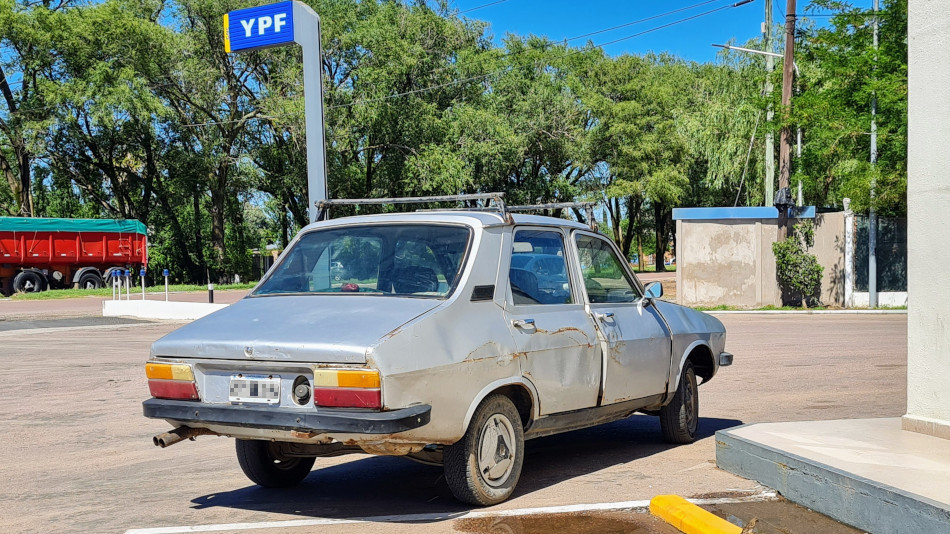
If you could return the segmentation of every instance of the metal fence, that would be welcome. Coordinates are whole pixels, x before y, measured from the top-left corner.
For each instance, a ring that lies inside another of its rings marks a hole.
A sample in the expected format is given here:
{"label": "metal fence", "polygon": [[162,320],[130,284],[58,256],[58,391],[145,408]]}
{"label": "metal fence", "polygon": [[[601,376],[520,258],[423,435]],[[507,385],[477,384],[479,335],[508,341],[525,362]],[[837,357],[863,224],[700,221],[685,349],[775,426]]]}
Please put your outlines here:
{"label": "metal fence", "polygon": [[[903,292],[907,290],[907,222],[905,218],[878,218],[877,244],[876,249],[877,275],[877,292]],[[854,263],[856,279],[855,290],[864,292],[868,291],[868,217],[855,215],[856,234]]]}

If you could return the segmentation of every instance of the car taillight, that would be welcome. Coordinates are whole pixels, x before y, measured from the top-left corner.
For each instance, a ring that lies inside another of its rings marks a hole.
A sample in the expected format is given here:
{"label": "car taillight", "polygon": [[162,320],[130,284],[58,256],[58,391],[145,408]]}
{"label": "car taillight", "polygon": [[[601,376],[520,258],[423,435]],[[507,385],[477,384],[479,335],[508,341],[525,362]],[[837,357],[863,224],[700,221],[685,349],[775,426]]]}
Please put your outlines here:
{"label": "car taillight", "polygon": [[199,397],[191,365],[180,364],[146,363],[146,372],[150,393],[153,397],[167,399],[199,400]]}
{"label": "car taillight", "polygon": [[313,397],[315,406],[331,407],[382,408],[379,371],[375,370],[345,370],[321,369],[314,372]]}

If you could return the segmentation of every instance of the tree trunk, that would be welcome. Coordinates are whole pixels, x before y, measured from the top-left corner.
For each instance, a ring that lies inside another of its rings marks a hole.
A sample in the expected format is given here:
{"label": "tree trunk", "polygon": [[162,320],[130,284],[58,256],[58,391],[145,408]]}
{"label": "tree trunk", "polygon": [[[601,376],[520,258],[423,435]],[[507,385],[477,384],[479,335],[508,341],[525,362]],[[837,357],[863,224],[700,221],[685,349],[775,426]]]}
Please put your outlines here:
{"label": "tree trunk", "polygon": [[655,261],[655,272],[665,272],[665,253],[667,249],[669,234],[663,207],[658,203],[654,203],[654,213],[656,234]]}
{"label": "tree trunk", "polygon": [[19,170],[19,189],[20,215],[28,217],[34,216],[33,198],[31,192],[31,154],[22,146],[17,146],[21,144],[17,142],[14,146],[16,154]]}
{"label": "tree trunk", "polygon": [[[193,196],[194,237],[198,271],[199,278],[203,269],[207,273],[207,264],[204,256],[202,236],[201,232],[202,222],[200,204],[201,194],[197,184]],[[200,278],[195,279],[200,281]],[[206,278],[205,282],[209,281]]]}
{"label": "tree trunk", "polygon": [[637,237],[638,253],[638,271],[643,272],[644,261],[644,257],[642,239],[642,235],[638,228],[636,239]]}
{"label": "tree trunk", "polygon": [[226,278],[226,255],[225,232],[226,191],[223,185],[227,183],[226,177],[227,171],[225,164],[218,167],[217,176],[212,177],[212,181],[215,185],[211,191],[211,244],[214,256],[212,260],[211,278],[222,284]]}

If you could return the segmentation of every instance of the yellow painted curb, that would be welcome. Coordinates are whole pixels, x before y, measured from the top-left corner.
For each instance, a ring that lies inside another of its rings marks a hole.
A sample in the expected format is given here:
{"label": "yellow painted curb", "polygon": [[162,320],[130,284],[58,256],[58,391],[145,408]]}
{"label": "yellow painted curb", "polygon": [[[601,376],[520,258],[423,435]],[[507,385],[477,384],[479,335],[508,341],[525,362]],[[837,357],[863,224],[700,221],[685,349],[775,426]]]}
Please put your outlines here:
{"label": "yellow painted curb", "polygon": [[650,503],[650,512],[686,534],[741,534],[741,528],[699,507],[676,495],[660,495],[653,498]]}

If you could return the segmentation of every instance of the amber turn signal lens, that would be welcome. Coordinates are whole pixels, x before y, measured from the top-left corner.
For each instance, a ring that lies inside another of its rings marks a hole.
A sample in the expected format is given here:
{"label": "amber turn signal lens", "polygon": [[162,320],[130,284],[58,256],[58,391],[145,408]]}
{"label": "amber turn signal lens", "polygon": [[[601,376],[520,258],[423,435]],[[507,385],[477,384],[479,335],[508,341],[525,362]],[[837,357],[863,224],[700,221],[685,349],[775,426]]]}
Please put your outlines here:
{"label": "amber turn signal lens", "polygon": [[351,370],[329,369],[321,369],[314,372],[314,387],[329,387],[366,388],[371,389],[380,387],[380,378],[378,370],[359,369]]}
{"label": "amber turn signal lens", "polygon": [[152,379],[190,381],[194,381],[194,375],[191,366],[186,364],[174,364],[146,363],[146,372],[147,378]]}

